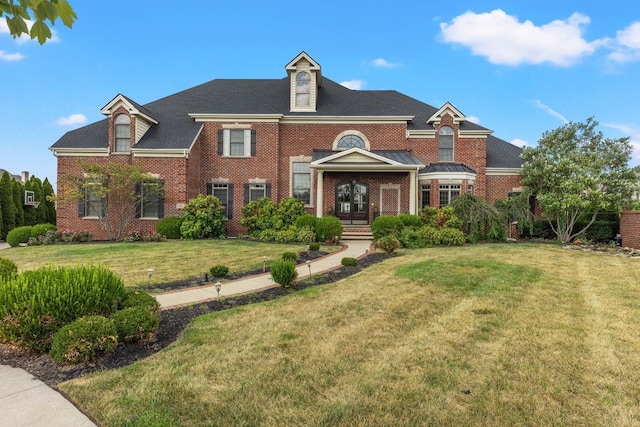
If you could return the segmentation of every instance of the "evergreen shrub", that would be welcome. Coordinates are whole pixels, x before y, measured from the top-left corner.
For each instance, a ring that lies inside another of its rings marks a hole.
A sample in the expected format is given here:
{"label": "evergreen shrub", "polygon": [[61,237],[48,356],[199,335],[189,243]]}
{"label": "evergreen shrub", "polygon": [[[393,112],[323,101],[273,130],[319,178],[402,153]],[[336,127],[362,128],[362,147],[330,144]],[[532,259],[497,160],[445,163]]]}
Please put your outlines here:
{"label": "evergreen shrub", "polygon": [[69,324],[63,327],[54,335],[50,353],[51,358],[58,363],[69,364],[92,361],[98,356],[110,353],[115,349],[118,343],[117,331],[112,321],[106,317],[100,316],[88,316],[80,318]]}
{"label": "evergreen shrub", "polygon": [[159,325],[159,317],[157,313],[144,307],[138,306],[136,307],[131,307],[120,310],[113,314],[111,318],[117,332],[118,341],[123,342],[130,342],[147,341],[153,339]]}
{"label": "evergreen shrub", "polygon": [[156,232],[163,235],[168,239],[180,239],[181,235],[180,231],[183,219],[179,217],[166,217],[158,221],[156,228]]}
{"label": "evergreen shrub", "polygon": [[296,268],[296,264],[294,261],[282,259],[283,260],[276,260],[271,263],[270,273],[271,277],[275,282],[279,284],[284,288],[288,289],[294,287],[298,274]]}
{"label": "evergreen shrub", "polygon": [[6,241],[9,245],[13,247],[17,246],[21,243],[28,243],[30,236],[31,238],[31,234],[32,226],[23,226],[19,227],[13,229],[7,234]]}

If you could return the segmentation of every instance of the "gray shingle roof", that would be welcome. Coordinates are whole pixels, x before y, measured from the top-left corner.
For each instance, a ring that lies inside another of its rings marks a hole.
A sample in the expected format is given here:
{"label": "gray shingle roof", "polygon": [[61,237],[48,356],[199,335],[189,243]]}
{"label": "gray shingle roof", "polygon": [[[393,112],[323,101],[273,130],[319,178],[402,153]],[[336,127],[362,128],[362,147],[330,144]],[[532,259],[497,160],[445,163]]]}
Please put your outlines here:
{"label": "gray shingle roof", "polygon": [[486,168],[522,168],[522,161],[520,157],[522,153],[522,148],[518,147],[492,135],[487,136]]}
{"label": "gray shingle roof", "polygon": [[[193,120],[188,114],[206,113],[211,114],[277,114],[302,116],[415,116],[407,125],[408,130],[433,130],[432,126],[425,121],[439,109],[393,90],[374,91],[349,89],[323,76],[323,85],[319,88],[317,112],[290,112],[289,93],[290,83],[287,77],[280,79],[217,79],[143,105],[124,97],[142,112],[158,121],[158,125],[153,125],[135,146],[141,149],[189,149],[202,125]],[[97,122],[66,133],[50,148],[108,148],[108,119]],[[489,136],[487,150],[487,167],[520,167],[520,149],[499,139]],[[465,120],[461,125],[461,129],[474,130],[487,130],[480,126]],[[401,162],[408,161],[399,154]],[[418,159],[415,164],[421,163]]]}

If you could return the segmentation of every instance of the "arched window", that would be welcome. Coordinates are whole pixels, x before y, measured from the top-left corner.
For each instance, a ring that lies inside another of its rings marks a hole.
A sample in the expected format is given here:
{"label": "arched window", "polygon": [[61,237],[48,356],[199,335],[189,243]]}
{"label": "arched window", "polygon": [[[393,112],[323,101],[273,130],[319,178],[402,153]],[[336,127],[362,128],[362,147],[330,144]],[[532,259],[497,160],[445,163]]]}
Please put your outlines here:
{"label": "arched window", "polygon": [[130,152],[130,117],[125,114],[121,114],[115,117],[115,152]]}
{"label": "arched window", "polygon": [[362,138],[356,135],[350,134],[342,137],[339,141],[337,145],[337,149],[341,149],[360,148],[365,149],[366,147],[365,143]]}
{"label": "arched window", "polygon": [[303,71],[297,74],[296,79],[296,106],[310,106],[310,93],[311,77],[309,73]]}
{"label": "arched window", "polygon": [[443,162],[453,162],[453,151],[454,135],[454,131],[450,126],[444,126],[439,129],[438,136],[438,161]]}

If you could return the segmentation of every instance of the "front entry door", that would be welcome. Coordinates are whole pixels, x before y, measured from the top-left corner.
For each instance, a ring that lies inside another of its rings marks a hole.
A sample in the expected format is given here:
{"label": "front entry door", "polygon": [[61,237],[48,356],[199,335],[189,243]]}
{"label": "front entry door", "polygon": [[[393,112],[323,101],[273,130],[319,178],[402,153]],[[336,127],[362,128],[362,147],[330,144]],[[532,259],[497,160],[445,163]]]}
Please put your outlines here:
{"label": "front entry door", "polygon": [[343,221],[348,221],[353,224],[356,223],[368,223],[368,185],[354,181],[353,182],[339,183],[336,187],[336,209],[337,217]]}

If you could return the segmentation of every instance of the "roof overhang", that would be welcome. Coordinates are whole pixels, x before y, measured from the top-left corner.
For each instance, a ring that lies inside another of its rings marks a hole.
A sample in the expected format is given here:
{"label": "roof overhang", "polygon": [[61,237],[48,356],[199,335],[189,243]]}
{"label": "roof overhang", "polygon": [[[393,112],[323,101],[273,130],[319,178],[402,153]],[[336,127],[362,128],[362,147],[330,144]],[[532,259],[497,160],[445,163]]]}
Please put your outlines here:
{"label": "roof overhang", "polygon": [[453,119],[453,123],[458,124],[466,120],[466,117],[454,106],[450,102],[446,102],[443,106],[430,117],[427,119],[427,123],[434,124],[439,124],[443,116],[449,114]]}
{"label": "roof overhang", "polygon": [[99,148],[59,148],[51,147],[49,148],[56,157],[75,157],[90,156],[101,157],[109,155],[109,147]]}
{"label": "roof overhang", "polygon": [[491,168],[487,167],[486,170],[486,175],[489,176],[517,176],[521,175],[522,168]]}
{"label": "roof overhang", "polygon": [[247,123],[275,123],[281,121],[283,114],[222,114],[200,113],[189,113],[189,116],[194,119],[195,122],[222,122],[226,123],[230,122]]}
{"label": "roof overhang", "polygon": [[319,171],[360,171],[383,172],[399,172],[416,171],[423,167],[423,164],[405,164],[369,151],[358,148],[351,148],[351,149],[338,152],[314,161],[310,163],[310,167]]}
{"label": "roof overhang", "polygon": [[286,115],[282,117],[281,123],[332,123],[355,124],[402,124],[406,125],[407,122],[413,120],[414,116],[327,116],[305,115]]}
{"label": "roof overhang", "polygon": [[474,182],[476,178],[476,174],[469,172],[431,172],[427,173],[422,173],[418,175],[418,179],[423,180],[437,180],[441,182],[446,181],[459,181],[466,180]]}

